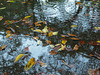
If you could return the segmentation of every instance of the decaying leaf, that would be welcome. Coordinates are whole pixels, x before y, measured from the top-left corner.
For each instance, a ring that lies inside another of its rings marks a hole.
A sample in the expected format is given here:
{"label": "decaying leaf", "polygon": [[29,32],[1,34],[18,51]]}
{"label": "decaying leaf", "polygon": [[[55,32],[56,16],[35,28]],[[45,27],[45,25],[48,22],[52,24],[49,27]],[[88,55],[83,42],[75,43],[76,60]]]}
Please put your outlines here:
{"label": "decaying leaf", "polygon": [[73,49],[73,50],[77,51],[79,48],[80,47],[76,44]]}
{"label": "decaying leaf", "polygon": [[79,40],[79,38],[73,38],[75,37],[69,39],[75,40]]}
{"label": "decaying leaf", "polygon": [[40,38],[38,37],[33,37],[34,40],[38,40]]}
{"label": "decaying leaf", "polygon": [[56,47],[52,44],[50,44],[50,47],[52,48]]}
{"label": "decaying leaf", "polygon": [[64,62],[66,66],[70,68],[72,68],[66,63],[63,59],[63,64]]}
{"label": "decaying leaf", "polygon": [[81,45],[85,44],[85,41],[79,41],[79,45]]}
{"label": "decaying leaf", "polygon": [[27,64],[24,69],[25,69],[25,71],[29,70],[33,65],[37,63],[37,61],[33,58],[31,58]]}
{"label": "decaying leaf", "polygon": [[40,61],[38,61],[42,67],[47,67],[47,64]]}
{"label": "decaying leaf", "polygon": [[32,16],[27,16],[23,18],[27,19],[25,18],[30,18]]}
{"label": "decaying leaf", "polygon": [[43,42],[40,40],[39,40],[37,41],[37,45],[39,45]]}
{"label": "decaying leaf", "polygon": [[24,57],[24,54],[20,54],[15,58],[15,62],[17,62],[23,55]]}
{"label": "decaying leaf", "polygon": [[89,75],[100,75],[100,69],[89,69],[88,72]]}
{"label": "decaying leaf", "polygon": [[53,32],[53,35],[57,35],[59,33],[57,32]]}
{"label": "decaying leaf", "polygon": [[58,49],[58,51],[65,50],[66,46],[67,45],[62,45],[61,43],[61,48]]}
{"label": "decaying leaf", "polygon": [[13,34],[7,34],[6,37],[9,38],[11,36],[13,36]]}
{"label": "decaying leaf", "polygon": [[96,41],[89,41],[88,43],[91,45],[100,45],[100,43],[99,43]]}
{"label": "decaying leaf", "polygon": [[42,30],[38,29],[32,31],[38,32],[42,32]]}
{"label": "decaying leaf", "polygon": [[56,50],[52,50],[48,53],[50,53],[50,55],[55,55],[59,52],[54,51]]}
{"label": "decaying leaf", "polygon": [[0,47],[0,51],[5,49],[7,46],[8,45],[4,45]]}

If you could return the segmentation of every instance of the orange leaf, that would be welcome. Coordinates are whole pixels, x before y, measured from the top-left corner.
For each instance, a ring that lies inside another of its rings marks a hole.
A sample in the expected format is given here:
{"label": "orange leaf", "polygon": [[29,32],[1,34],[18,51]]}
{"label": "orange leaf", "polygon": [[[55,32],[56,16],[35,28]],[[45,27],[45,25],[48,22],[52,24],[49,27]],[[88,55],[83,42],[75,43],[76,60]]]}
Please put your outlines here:
{"label": "orange leaf", "polygon": [[77,51],[79,48],[80,47],[76,44],[73,49],[73,50]]}
{"label": "orange leaf", "polygon": [[54,51],[56,50],[52,50],[49,52],[51,55],[55,55],[59,52]]}
{"label": "orange leaf", "polygon": [[74,34],[66,33],[70,36],[77,36]]}
{"label": "orange leaf", "polygon": [[26,36],[29,36],[31,34],[26,34]]}
{"label": "orange leaf", "polygon": [[50,31],[48,35],[50,37],[53,35],[53,31]]}
{"label": "orange leaf", "polygon": [[0,51],[5,49],[7,45],[4,45],[0,47]]}
{"label": "orange leaf", "polygon": [[63,60],[63,63],[66,63],[64,64],[70,68],[71,68],[64,60]]}
{"label": "orange leaf", "polygon": [[91,56],[95,56],[92,54],[88,55]]}
{"label": "orange leaf", "polygon": [[73,40],[79,40],[79,38],[70,38]]}
{"label": "orange leaf", "polygon": [[7,71],[6,73],[5,71],[3,75],[7,75]]}
{"label": "orange leaf", "polygon": [[51,44],[51,41],[50,40],[46,40],[47,45],[48,44]]}
{"label": "orange leaf", "polygon": [[7,30],[6,33],[9,34],[12,32],[9,30]]}
{"label": "orange leaf", "polygon": [[34,40],[38,40],[40,38],[38,37],[33,37]]}
{"label": "orange leaf", "polygon": [[80,40],[79,45],[81,45],[85,44],[85,41],[81,41]]}

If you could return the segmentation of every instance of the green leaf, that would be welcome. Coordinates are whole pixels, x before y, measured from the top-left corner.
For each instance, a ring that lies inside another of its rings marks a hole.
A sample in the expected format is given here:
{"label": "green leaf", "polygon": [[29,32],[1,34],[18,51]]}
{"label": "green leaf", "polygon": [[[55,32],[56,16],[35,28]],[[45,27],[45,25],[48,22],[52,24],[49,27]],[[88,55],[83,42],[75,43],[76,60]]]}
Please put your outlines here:
{"label": "green leaf", "polygon": [[0,8],[1,9],[6,9],[6,7],[1,7],[3,8]]}
{"label": "green leaf", "polygon": [[0,16],[0,22],[3,18],[3,16]]}

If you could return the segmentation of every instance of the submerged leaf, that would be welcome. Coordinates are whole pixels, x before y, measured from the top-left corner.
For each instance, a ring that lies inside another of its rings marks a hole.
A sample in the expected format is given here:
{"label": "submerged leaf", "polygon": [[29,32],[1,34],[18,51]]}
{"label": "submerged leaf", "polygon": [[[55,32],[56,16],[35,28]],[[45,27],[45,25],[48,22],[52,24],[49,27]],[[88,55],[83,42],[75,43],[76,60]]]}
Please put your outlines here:
{"label": "submerged leaf", "polygon": [[15,62],[17,62],[23,55],[24,57],[24,54],[20,54],[15,58]]}
{"label": "submerged leaf", "polygon": [[47,64],[40,61],[39,62],[42,67],[47,67]]}
{"label": "submerged leaf", "polygon": [[25,71],[29,70],[33,65],[37,63],[37,61],[33,58],[31,58],[27,64],[24,69],[25,69]]}
{"label": "submerged leaf", "polygon": [[50,31],[48,35],[50,37],[53,35],[53,31]]}

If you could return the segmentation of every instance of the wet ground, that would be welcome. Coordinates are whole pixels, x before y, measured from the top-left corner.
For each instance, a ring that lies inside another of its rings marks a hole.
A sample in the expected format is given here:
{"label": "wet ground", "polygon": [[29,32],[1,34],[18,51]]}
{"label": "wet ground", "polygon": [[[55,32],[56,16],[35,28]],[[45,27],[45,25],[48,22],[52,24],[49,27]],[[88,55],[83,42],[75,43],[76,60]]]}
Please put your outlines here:
{"label": "wet ground", "polygon": [[[18,1],[12,2],[10,3],[3,0],[1,0],[0,3],[0,8],[2,7],[6,7],[6,9],[0,9],[0,16],[1,16],[5,17],[0,22],[0,46],[7,45],[5,49],[0,51],[0,75],[3,75],[4,72],[7,72],[8,75],[35,75],[41,73],[44,75],[54,74],[57,75],[88,75],[88,71],[91,67],[91,69],[96,69],[100,68],[100,58],[97,57],[100,57],[100,43],[95,42],[100,40],[100,27],[99,30],[100,24],[100,2],[96,1],[90,1],[92,0],[86,1],[81,1],[82,4],[78,3],[76,7],[74,3],[75,2],[74,0],[67,3],[67,0],[51,0],[43,2],[44,1],[28,1],[25,3],[21,3],[24,2],[20,0]],[[46,40],[51,40],[52,44],[56,44],[61,43],[61,35],[65,35],[69,36],[64,38],[67,40],[66,47],[69,48],[73,48],[76,44],[80,45],[79,49],[76,51],[72,50],[70,51],[66,50],[60,51],[55,55],[51,55],[49,54],[50,50],[52,50],[49,45],[45,46],[44,45]],[[33,31],[32,27],[33,28],[43,29],[46,25],[54,31],[58,31],[58,35],[50,37]],[[39,60],[47,64],[47,67],[41,67],[40,64],[37,64],[27,71],[24,70],[24,68],[27,63],[32,57],[34,57]],[[25,54],[29,56],[23,60],[22,59],[15,63],[14,62],[15,58],[20,54]],[[38,21],[44,21],[48,22],[44,24],[42,22],[42,26],[40,27],[33,25],[35,24],[33,23]],[[35,36],[39,37],[42,42],[40,45],[37,45],[37,41],[32,38]],[[77,35],[74,37],[80,39],[78,40],[74,40],[69,38],[73,37],[66,34],[68,33]],[[31,52],[24,51],[24,47],[32,46],[32,48],[30,48]],[[14,35],[7,38],[7,33],[8,29]],[[29,20],[22,20],[25,16],[29,16],[30,14],[33,16],[28,19]],[[73,66],[71,68],[67,66],[63,63],[63,59],[69,66]],[[90,56],[90,54],[94,55],[95,56]],[[39,56],[38,58],[38,54],[42,54]],[[74,26],[75,27],[71,27],[73,24]],[[80,8],[79,6],[78,4],[80,4]],[[83,41],[85,42],[83,45]]]}

